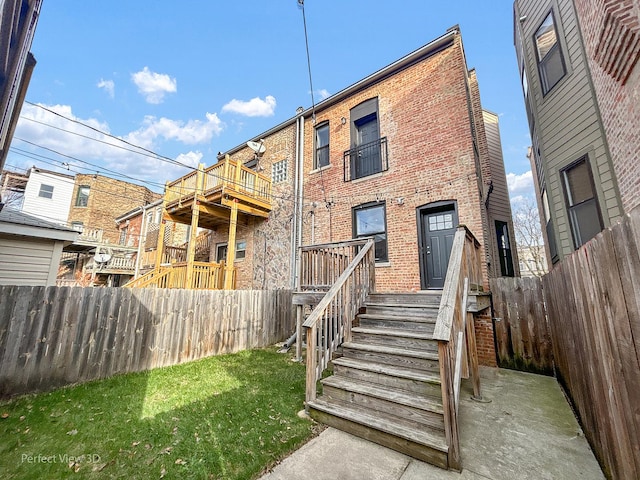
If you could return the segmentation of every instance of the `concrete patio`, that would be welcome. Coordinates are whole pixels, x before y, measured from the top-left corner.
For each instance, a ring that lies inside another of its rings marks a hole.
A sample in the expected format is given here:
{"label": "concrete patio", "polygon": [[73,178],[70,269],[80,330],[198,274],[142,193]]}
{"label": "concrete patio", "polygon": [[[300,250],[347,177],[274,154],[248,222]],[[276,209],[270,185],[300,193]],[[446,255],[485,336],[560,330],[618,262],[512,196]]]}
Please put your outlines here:
{"label": "concrete patio", "polygon": [[460,418],[461,452],[463,468],[461,473],[446,471],[330,427],[286,459],[260,480],[282,480],[303,479],[326,480],[424,480],[484,480],[551,480],[566,479],[603,480],[604,476],[558,384],[554,378],[502,369],[481,368],[482,397],[492,402],[480,403],[471,400],[470,386],[463,382],[460,406]]}

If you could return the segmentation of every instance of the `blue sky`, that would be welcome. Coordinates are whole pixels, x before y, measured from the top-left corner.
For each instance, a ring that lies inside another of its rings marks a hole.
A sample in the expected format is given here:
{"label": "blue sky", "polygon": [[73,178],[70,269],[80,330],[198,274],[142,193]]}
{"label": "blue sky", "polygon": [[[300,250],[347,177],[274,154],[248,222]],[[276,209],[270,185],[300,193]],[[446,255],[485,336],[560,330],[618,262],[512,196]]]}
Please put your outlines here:
{"label": "blue sky", "polygon": [[[34,165],[50,169],[68,169],[70,173],[99,173],[144,181],[152,190],[185,173],[186,169],[130,151],[134,148],[53,114],[36,104],[152,151],[190,165],[215,163],[217,152],[231,149],[294,115],[297,107],[311,107],[302,11],[296,0],[216,2],[201,0],[110,0],[106,2],[67,0],[44,0],[32,48],[37,64],[7,162],[9,167],[25,168]],[[315,101],[333,94],[438,37],[456,23],[461,27],[468,66],[477,70],[483,107],[500,115],[503,154],[513,197],[531,192],[531,174],[525,151],[530,142],[513,44],[511,1],[495,0],[488,2],[452,0],[447,2],[346,0],[305,0],[305,6]]]}

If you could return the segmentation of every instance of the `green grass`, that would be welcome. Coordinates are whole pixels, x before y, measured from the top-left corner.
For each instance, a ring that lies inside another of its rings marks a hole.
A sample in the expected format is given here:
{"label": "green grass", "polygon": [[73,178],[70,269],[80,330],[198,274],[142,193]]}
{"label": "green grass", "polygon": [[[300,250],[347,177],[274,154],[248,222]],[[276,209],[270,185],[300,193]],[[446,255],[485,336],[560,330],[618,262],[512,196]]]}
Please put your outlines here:
{"label": "green grass", "polygon": [[291,356],[265,349],[209,358],[186,364],[139,373],[123,375],[42,394],[26,396],[0,404],[0,470],[3,479],[113,478],[134,479],[158,478],[219,479],[252,479],[312,437],[317,429],[310,421],[299,418],[296,413],[303,408],[305,375],[304,366],[291,361]]}

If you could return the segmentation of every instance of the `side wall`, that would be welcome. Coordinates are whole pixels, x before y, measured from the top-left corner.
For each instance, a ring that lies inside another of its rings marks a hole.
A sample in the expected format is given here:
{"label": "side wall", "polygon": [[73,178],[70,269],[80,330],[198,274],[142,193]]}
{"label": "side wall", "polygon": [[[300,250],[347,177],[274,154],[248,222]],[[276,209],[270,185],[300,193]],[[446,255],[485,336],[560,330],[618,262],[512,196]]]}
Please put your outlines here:
{"label": "side wall", "polygon": [[[29,178],[26,185],[24,195],[24,202],[21,211],[28,214],[41,218],[47,221],[66,224],[74,188],[74,178],[63,175],[57,175],[32,169],[29,174]],[[52,198],[39,197],[40,189],[42,184],[53,187]]]}
{"label": "side wall", "polygon": [[[290,287],[291,265],[291,233],[294,205],[295,148],[296,128],[294,123],[264,138],[265,152],[260,157],[255,169],[272,177],[272,210],[267,220],[256,217],[242,217],[237,226],[236,240],[246,242],[246,253],[244,259],[237,259],[235,265],[237,270],[236,289],[277,289]],[[228,225],[219,227],[213,234],[210,259],[215,262],[217,245],[228,242]],[[246,163],[254,161],[254,152],[247,147],[232,154],[230,159]],[[278,164],[278,168],[283,168],[287,171],[278,182],[273,182],[273,174],[274,164]]]}
{"label": "side wall", "polygon": [[[574,248],[560,171],[584,156],[588,155],[604,227],[610,226],[622,216],[622,209],[613,167],[592,84],[572,0],[517,0],[515,6],[515,19],[525,18],[515,26],[521,33],[525,71],[528,84],[528,93],[524,97],[533,118],[530,122],[533,145],[539,144],[539,155],[542,159],[545,181],[540,189],[546,189],[554,228],[559,259],[574,252]],[[542,89],[534,40],[534,34],[551,10],[553,12],[557,29],[557,36],[566,69],[564,77],[545,95]]]}
{"label": "side wall", "polygon": [[575,0],[575,6],[584,43],[595,92],[597,96],[604,126],[617,178],[624,211],[629,212],[640,203],[640,121],[640,0]]}
{"label": "side wall", "polygon": [[63,242],[51,240],[27,238],[0,234],[0,285],[26,285],[41,286],[54,285],[62,251]]}

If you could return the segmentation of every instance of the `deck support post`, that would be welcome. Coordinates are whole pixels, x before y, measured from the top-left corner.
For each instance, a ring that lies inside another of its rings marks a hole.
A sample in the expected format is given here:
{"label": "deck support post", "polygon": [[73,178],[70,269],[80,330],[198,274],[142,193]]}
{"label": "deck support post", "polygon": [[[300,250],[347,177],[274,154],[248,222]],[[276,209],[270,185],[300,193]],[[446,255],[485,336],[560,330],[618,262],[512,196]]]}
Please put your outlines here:
{"label": "deck support post", "polygon": [[165,218],[166,210],[166,206],[167,190],[169,187],[169,182],[166,182],[165,189],[165,193],[162,205],[162,213],[159,227],[156,252],[156,258],[154,268],[154,270],[158,271],[162,263],[163,256],[164,250],[164,239],[166,228],[166,222]]}
{"label": "deck support post", "polygon": [[204,175],[204,164],[199,164],[196,175],[196,182],[194,196],[194,200],[191,207],[192,212],[188,243],[186,255],[186,274],[185,285],[180,287],[189,289],[193,288],[193,271],[195,256],[195,252],[197,241],[197,232],[199,221],[199,216],[200,212],[199,205],[198,196],[202,194]]}
{"label": "deck support post", "polygon": [[237,199],[234,199],[231,206],[231,211],[227,249],[225,272],[224,290],[229,290],[233,289],[233,275],[235,258],[236,242],[237,217],[238,215],[238,203]]}

